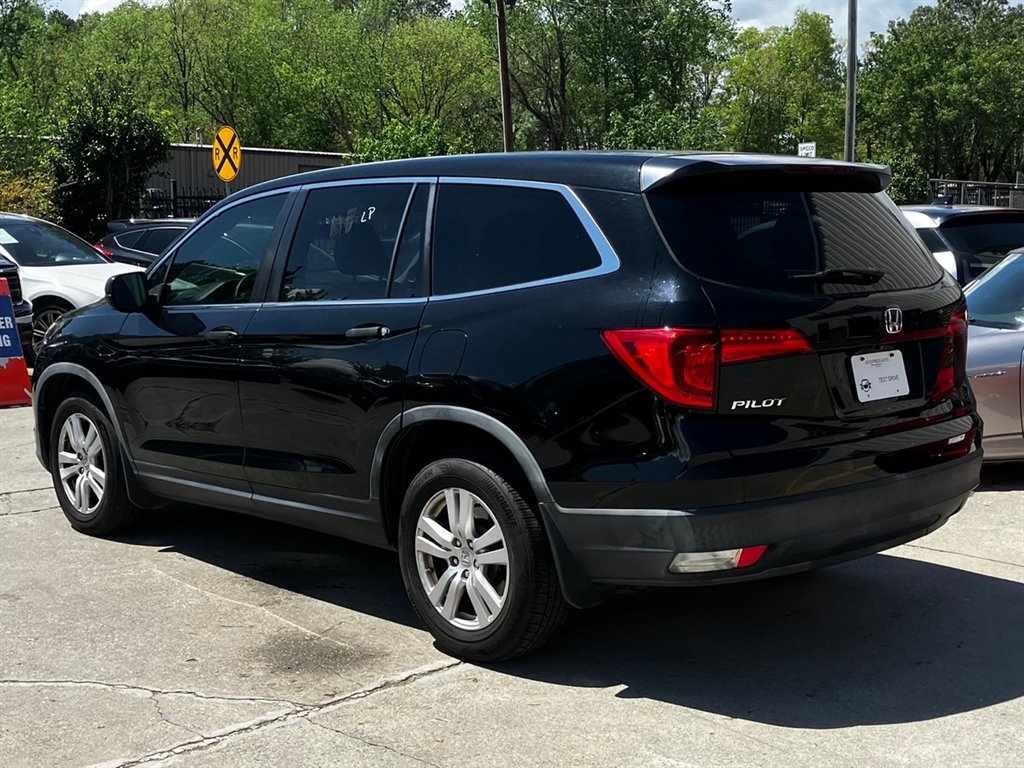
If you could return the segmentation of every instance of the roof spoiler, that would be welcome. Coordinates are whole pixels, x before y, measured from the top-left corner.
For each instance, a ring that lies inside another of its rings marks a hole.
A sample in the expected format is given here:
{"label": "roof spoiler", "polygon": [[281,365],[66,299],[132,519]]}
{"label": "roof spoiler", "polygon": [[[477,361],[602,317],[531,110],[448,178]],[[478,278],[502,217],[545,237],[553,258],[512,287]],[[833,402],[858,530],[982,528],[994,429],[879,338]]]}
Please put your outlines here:
{"label": "roof spoiler", "polygon": [[640,182],[641,192],[648,192],[670,183],[692,178],[725,175],[736,173],[781,173],[797,175],[823,175],[848,178],[852,185],[866,192],[882,192],[891,184],[892,176],[888,165],[853,163],[826,159],[771,155],[718,154],[710,153],[681,156],[666,155],[653,158],[644,163],[640,172]]}

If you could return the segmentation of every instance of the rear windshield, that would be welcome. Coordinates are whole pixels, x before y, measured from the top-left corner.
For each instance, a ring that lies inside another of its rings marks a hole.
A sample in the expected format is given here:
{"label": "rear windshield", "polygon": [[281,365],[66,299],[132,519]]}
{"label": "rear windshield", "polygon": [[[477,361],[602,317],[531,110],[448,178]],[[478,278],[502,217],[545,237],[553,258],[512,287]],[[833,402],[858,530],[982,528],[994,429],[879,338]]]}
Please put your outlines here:
{"label": "rear windshield", "polygon": [[[679,264],[703,278],[739,286],[793,293],[843,294],[911,289],[931,285],[942,277],[942,270],[896,206],[883,193],[820,191],[768,188],[698,190],[690,189],[658,189],[648,194],[652,212]],[[794,277],[827,270],[864,270],[884,273],[868,285]]]}
{"label": "rear windshield", "polygon": [[942,231],[955,250],[971,254],[1004,254],[1011,250],[1024,245],[1024,211],[1018,215],[1012,214],[1001,214],[997,216],[977,217],[955,217],[942,224]]}

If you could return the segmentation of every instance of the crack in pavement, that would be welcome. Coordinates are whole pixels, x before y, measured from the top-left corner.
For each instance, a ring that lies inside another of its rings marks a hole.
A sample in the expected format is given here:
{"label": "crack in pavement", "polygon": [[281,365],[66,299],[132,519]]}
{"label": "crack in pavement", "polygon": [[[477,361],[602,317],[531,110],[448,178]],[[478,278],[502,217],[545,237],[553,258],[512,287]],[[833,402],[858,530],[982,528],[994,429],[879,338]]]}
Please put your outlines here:
{"label": "crack in pavement", "polygon": [[165,714],[162,708],[159,696],[154,694],[149,698],[156,710],[158,717],[166,723],[186,731],[200,738],[207,738],[205,734],[190,726],[172,719]]}
{"label": "crack in pavement", "polygon": [[120,690],[147,694],[153,696],[178,696],[212,701],[261,704],[291,707],[297,710],[305,705],[290,700],[255,697],[209,694],[183,689],[162,689],[126,683],[114,683],[102,681],[78,679],[0,679],[0,686],[17,687],[86,687],[104,690]]}
{"label": "crack in pavement", "polygon": [[0,493],[0,498],[17,494],[37,492],[49,490],[53,490],[53,485],[49,485],[40,488],[22,489],[11,490]]}
{"label": "crack in pavement", "polygon": [[54,505],[36,509],[18,511],[4,512],[0,512],[0,517],[13,516],[21,515],[53,510],[58,507],[55,503]]}
{"label": "crack in pavement", "polygon": [[388,678],[370,686],[314,706],[295,706],[290,711],[270,713],[250,721],[233,725],[204,737],[183,742],[173,747],[149,753],[139,757],[121,761],[116,760],[101,764],[105,768],[132,768],[204,750],[253,732],[302,720],[308,721],[312,717],[333,711],[350,702],[417,681],[460,665],[461,661],[449,659],[448,660],[412,670],[397,677]]}
{"label": "crack in pavement", "polygon": [[1019,568],[1024,567],[1024,564],[995,559],[966,553],[919,545],[920,544],[905,544],[904,546],[911,548],[924,550],[984,561]]}
{"label": "crack in pavement", "polygon": [[376,742],[328,725],[314,721],[310,719],[309,723],[323,729],[330,731],[359,742],[378,749],[382,749],[388,752],[411,760],[417,763],[436,768],[443,768],[440,765],[407,753],[382,743]]}
{"label": "crack in pavement", "polygon": [[292,621],[263,606],[235,599],[193,584],[179,577],[166,572],[153,566],[154,571],[172,580],[212,598],[226,601],[242,607],[248,608],[262,612],[281,622],[301,631],[336,645],[350,652],[354,650],[351,646],[335,638],[329,637],[314,630]]}

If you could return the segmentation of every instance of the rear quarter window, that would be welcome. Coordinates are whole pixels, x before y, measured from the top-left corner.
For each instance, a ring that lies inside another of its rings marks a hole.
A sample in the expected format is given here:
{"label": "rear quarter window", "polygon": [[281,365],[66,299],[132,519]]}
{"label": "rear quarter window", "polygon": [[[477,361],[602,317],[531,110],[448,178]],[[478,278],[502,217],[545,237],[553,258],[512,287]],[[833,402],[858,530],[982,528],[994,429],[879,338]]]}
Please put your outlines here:
{"label": "rear quarter window", "polygon": [[523,284],[584,272],[601,266],[601,257],[576,212],[560,191],[549,189],[481,184],[443,184],[440,189],[435,222],[433,279],[433,292],[441,296]]}
{"label": "rear quarter window", "polygon": [[[923,287],[940,280],[943,272],[905,218],[884,193],[877,193],[764,188],[702,190],[690,188],[674,190],[670,187],[647,194],[652,213],[679,264],[701,277],[732,285],[783,292],[840,294],[900,290]],[[882,278],[870,286],[791,279],[794,274],[843,269],[884,271]]]}

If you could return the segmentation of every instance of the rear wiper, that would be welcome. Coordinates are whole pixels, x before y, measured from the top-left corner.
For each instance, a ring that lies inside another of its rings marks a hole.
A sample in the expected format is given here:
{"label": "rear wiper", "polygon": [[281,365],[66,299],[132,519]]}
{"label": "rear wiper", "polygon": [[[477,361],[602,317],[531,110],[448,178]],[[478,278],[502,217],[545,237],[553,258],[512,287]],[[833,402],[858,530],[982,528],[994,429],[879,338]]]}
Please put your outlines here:
{"label": "rear wiper", "polygon": [[829,269],[815,272],[787,272],[787,278],[791,280],[809,280],[814,282],[825,283],[873,284],[878,282],[885,275],[885,271],[865,269]]}

